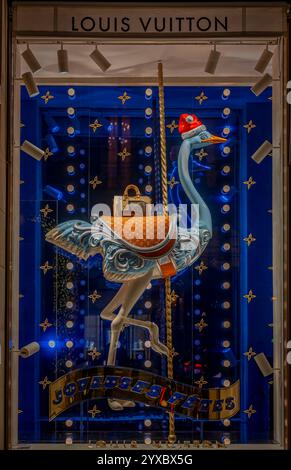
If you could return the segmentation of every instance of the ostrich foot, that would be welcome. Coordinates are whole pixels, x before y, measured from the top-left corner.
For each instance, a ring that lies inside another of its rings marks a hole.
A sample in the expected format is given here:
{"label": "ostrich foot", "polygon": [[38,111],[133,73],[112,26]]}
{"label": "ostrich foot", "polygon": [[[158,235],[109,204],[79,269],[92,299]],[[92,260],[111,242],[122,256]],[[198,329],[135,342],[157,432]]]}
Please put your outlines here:
{"label": "ostrich foot", "polygon": [[148,327],[150,334],[150,336],[151,346],[153,350],[168,357],[170,356],[170,352],[168,348],[165,344],[161,343],[159,339],[159,327],[154,323],[150,323],[149,327]]}
{"label": "ostrich foot", "polygon": [[128,407],[135,407],[135,402],[128,400],[112,399],[108,399],[108,404],[111,409],[115,411],[120,411]]}

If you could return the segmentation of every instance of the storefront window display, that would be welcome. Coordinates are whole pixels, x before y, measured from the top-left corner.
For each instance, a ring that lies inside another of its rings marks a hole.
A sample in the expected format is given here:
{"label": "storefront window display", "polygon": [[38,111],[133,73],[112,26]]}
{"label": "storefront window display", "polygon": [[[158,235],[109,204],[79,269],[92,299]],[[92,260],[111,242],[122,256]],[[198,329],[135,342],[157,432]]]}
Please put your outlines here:
{"label": "storefront window display", "polygon": [[[13,215],[10,237],[13,274],[9,284],[15,295],[10,300],[10,444],[14,448],[25,445],[32,448],[77,446],[103,448],[122,445],[126,448],[154,448],[171,445],[224,448],[279,448],[286,447],[284,337],[284,231],[280,224],[286,214],[284,170],[286,145],[284,88],[286,80],[286,9],[274,6],[272,19],[266,14],[264,26],[258,21],[259,8],[210,9],[206,17],[199,9],[183,7],[179,16],[174,8],[160,6],[150,16],[145,7],[117,8],[115,17],[107,15],[111,7],[38,6],[40,25],[32,24],[29,7],[15,4],[13,12],[13,164],[11,204]],[[45,13],[46,25],[40,26]]]}

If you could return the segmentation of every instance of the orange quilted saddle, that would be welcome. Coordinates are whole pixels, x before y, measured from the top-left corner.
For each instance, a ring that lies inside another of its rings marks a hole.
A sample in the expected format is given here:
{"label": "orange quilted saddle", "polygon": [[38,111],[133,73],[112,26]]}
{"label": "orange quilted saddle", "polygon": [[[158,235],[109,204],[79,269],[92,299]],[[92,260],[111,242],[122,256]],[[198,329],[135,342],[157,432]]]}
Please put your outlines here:
{"label": "orange quilted saddle", "polygon": [[174,246],[176,239],[176,218],[166,215],[154,215],[150,216],[102,216],[101,219],[104,230],[110,231],[114,238],[122,240],[124,244],[144,257],[158,257],[163,256],[169,252]]}

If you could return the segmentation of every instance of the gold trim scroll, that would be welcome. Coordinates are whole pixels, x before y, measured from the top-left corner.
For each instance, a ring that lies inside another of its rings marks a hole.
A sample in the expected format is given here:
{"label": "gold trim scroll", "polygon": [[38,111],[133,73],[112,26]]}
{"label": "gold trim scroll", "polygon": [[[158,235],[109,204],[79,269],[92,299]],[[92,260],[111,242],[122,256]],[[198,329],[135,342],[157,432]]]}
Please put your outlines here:
{"label": "gold trim scroll", "polygon": [[51,421],[69,408],[86,400],[101,398],[116,398],[124,400],[132,400],[173,412],[194,419],[219,420],[232,417],[240,411],[240,384],[239,380],[228,387],[222,388],[202,388],[182,383],[144,371],[128,368],[105,366],[98,366],[91,368],[77,369],[60,377],[49,385],[49,420]]}

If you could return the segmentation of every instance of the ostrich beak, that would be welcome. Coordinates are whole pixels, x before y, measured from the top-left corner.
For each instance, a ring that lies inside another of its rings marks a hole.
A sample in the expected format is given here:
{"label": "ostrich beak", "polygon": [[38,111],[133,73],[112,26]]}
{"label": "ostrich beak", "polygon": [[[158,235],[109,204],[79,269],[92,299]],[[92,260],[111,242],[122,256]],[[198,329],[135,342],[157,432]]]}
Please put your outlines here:
{"label": "ostrich beak", "polygon": [[211,144],[219,144],[223,143],[227,141],[227,139],[217,136],[213,135],[211,135],[211,136],[211,137],[207,139],[203,140],[201,140],[202,143],[209,142]]}

